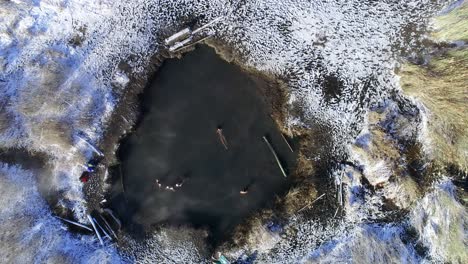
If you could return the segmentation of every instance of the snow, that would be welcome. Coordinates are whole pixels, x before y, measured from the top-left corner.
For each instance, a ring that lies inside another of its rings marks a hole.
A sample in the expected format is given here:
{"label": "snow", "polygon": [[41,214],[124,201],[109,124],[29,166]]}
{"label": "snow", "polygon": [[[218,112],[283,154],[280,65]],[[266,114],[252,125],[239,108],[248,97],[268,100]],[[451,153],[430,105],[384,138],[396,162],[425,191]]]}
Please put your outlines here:
{"label": "snow", "polygon": [[449,179],[445,177],[435,185],[435,190],[431,193],[427,195],[419,202],[410,215],[410,223],[418,232],[420,241],[428,248],[432,261],[441,262],[448,261],[454,263],[462,263],[468,256],[467,249],[468,223],[468,213],[465,207],[456,200],[454,191],[454,186]]}
{"label": "snow", "polygon": [[[400,88],[394,70],[401,52],[411,53],[423,36],[406,30],[424,31],[428,18],[435,14],[450,2],[441,0],[379,1],[338,0],[334,1],[276,0],[244,1],[235,2],[222,0],[205,1],[173,0],[163,1],[139,0],[132,1],[52,0],[16,0],[0,2],[0,148],[25,148],[30,151],[44,153],[50,158],[53,189],[63,194],[59,202],[74,211],[78,220],[85,221],[86,205],[78,178],[82,170],[81,164],[91,157],[93,150],[77,136],[85,136],[94,146],[99,143],[113,110],[120,100],[118,96],[134,78],[144,79],[153,55],[160,51],[164,38],[182,29],[190,19],[203,15],[202,23],[220,16],[226,17],[214,27],[215,38],[232,47],[238,64],[288,79],[289,106],[300,105],[305,116],[288,116],[287,126],[310,127],[318,122],[332,128],[336,148],[330,152],[349,152],[349,146],[366,127],[365,116],[368,107],[383,101]],[[340,168],[335,175],[345,172],[345,218],[340,222],[334,220],[325,226],[311,220],[298,218],[290,219],[289,226],[298,232],[287,239],[270,241],[259,248],[273,248],[271,254],[263,251],[259,259],[269,263],[283,263],[293,259],[302,262],[333,262],[350,260],[412,262],[419,261],[412,248],[401,242],[402,225],[372,225],[367,222],[383,217],[379,210],[384,196],[393,196],[402,188],[400,184],[387,185],[382,192],[368,193],[359,181],[359,173],[348,168]],[[1,255],[8,259],[16,257],[9,252],[18,252],[18,262],[41,262],[65,255],[68,262],[118,262],[114,248],[97,248],[91,237],[71,235],[51,214],[35,187],[33,173],[11,165],[1,164],[0,181],[2,208],[0,218],[8,221],[0,226],[1,232],[13,238],[12,245],[0,247]],[[414,209],[411,221],[421,235],[422,242],[430,248],[430,255],[437,259],[447,258],[444,245],[435,241],[437,230],[422,220],[420,210],[429,210],[432,223],[447,229],[441,221],[443,214],[460,222],[460,216],[466,220],[466,214],[454,200],[453,195],[437,187],[435,193],[424,198],[419,208]],[[156,234],[145,246],[135,245],[136,258],[148,261],[170,261],[163,256],[175,251],[173,260],[201,261],[200,247],[188,241],[197,236],[189,233],[186,239],[174,240],[163,233]],[[399,117],[397,106],[389,105],[388,130],[403,139],[417,135],[424,142],[424,133],[417,133],[418,123],[424,132],[425,116],[406,119]],[[384,160],[366,160],[365,156],[356,157],[365,167],[364,175],[374,175],[373,184],[386,181],[392,174]],[[324,80],[333,75],[342,83],[338,97],[329,98],[328,91],[322,88]],[[447,212],[439,205],[448,199],[451,205]],[[370,256],[364,256],[365,248],[373,245]],[[22,215],[17,226],[10,218]],[[365,200],[357,196],[361,189],[365,193]],[[400,200],[399,205],[406,208],[411,205]],[[124,69],[118,66],[124,62],[129,66]]]}
{"label": "snow", "polygon": [[381,225],[369,224],[356,226],[348,235],[326,242],[311,253],[308,259],[308,263],[345,263],[349,262],[368,263],[417,263],[419,259],[412,248],[402,241],[401,236],[404,231],[402,227],[389,225]]}
{"label": "snow", "polygon": [[2,240],[2,246],[0,246],[0,256],[5,263],[120,263],[120,258],[115,249],[111,247],[98,247],[92,236],[79,236],[71,234],[66,226],[57,219],[52,216],[50,210],[38,191],[36,187],[36,181],[33,173],[16,166],[9,166],[0,162],[0,205],[1,209],[0,214],[0,236]]}

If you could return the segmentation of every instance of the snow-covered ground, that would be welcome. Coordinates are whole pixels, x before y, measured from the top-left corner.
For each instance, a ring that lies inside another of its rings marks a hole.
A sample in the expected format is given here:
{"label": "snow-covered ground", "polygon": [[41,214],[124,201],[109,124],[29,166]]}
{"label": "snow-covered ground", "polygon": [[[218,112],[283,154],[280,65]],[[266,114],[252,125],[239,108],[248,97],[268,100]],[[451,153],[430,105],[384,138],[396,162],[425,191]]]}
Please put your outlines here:
{"label": "snow-covered ground", "polygon": [[[82,170],[81,165],[93,152],[81,138],[97,143],[101,140],[110,116],[131,78],[143,78],[152,56],[162,48],[162,39],[197,17],[202,23],[223,15],[223,20],[213,28],[214,38],[233,48],[237,63],[246,67],[251,67],[288,80],[291,107],[300,106],[304,116],[287,118],[307,127],[320,123],[331,128],[339,152],[350,152],[348,146],[366,129],[368,108],[399,91],[398,79],[394,73],[400,52],[411,53],[420,41],[428,20],[451,1],[438,0],[382,1],[337,0],[303,1],[286,0],[236,1],[213,0],[209,1],[162,1],[140,0],[130,1],[52,0],[14,1],[0,2],[0,148],[22,148],[47,154],[51,163],[52,190],[62,193],[61,203],[73,210],[77,219],[84,221],[86,207],[78,177]],[[364,187],[350,178],[346,184],[351,187],[346,200],[346,216],[341,222],[325,227],[306,219],[291,219],[289,225],[299,230],[293,237],[278,240],[270,253],[260,254],[259,261],[267,263],[315,262],[418,262],[423,260],[415,251],[415,246],[401,239],[408,226],[413,226],[421,237],[421,241],[434,261],[452,260],[448,254],[453,250],[466,249],[466,211],[454,198],[449,182],[439,183],[416,204],[399,204],[412,212],[400,223],[373,224],[368,221],[379,217],[379,204],[383,195],[400,192],[402,186],[393,185],[362,200],[362,206],[352,195],[352,191]],[[101,248],[90,237],[71,235],[54,219],[35,187],[34,173],[11,165],[1,164],[0,173],[1,224],[0,229],[0,255],[16,263],[53,261],[58,262],[117,262],[119,257],[113,247]],[[164,234],[158,234],[143,246],[133,245],[139,253],[131,257],[150,261],[170,262],[171,257],[153,257],[156,247],[161,254],[174,254],[173,259],[198,262],[201,258],[193,244],[164,242]],[[384,160],[351,151],[352,156],[365,167],[364,176],[379,175],[372,184],[387,180],[393,172]],[[452,249],[437,241],[443,229],[454,229],[458,239],[465,240]],[[397,133],[419,137],[420,117],[403,126],[396,126]],[[332,91],[323,88],[329,79],[336,80],[340,88]]]}
{"label": "snow-covered ground", "polygon": [[101,263],[105,262],[112,263],[120,263],[120,258],[115,248],[109,247],[100,247],[92,236],[77,236],[70,233],[59,220],[53,217],[46,203],[37,190],[35,177],[31,172],[18,167],[0,163],[0,191],[1,195],[0,228],[0,239],[2,243],[0,247],[1,263]]}

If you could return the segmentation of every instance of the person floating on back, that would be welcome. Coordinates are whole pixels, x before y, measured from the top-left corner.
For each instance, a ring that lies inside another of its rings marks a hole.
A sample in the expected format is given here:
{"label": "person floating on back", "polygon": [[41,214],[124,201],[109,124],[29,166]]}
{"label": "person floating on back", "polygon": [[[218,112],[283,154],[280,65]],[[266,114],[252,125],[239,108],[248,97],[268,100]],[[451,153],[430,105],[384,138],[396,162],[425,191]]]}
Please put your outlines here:
{"label": "person floating on back", "polygon": [[243,195],[247,194],[254,183],[254,180],[251,180],[240,192],[241,195]]}
{"label": "person floating on back", "polygon": [[218,135],[220,141],[223,145],[226,150],[228,150],[227,141],[224,135],[223,136],[223,132],[221,128],[219,127],[218,127],[216,132]]}
{"label": "person floating on back", "polygon": [[247,194],[249,189],[250,185],[247,185],[247,186],[243,188],[240,192],[241,195],[243,195]]}

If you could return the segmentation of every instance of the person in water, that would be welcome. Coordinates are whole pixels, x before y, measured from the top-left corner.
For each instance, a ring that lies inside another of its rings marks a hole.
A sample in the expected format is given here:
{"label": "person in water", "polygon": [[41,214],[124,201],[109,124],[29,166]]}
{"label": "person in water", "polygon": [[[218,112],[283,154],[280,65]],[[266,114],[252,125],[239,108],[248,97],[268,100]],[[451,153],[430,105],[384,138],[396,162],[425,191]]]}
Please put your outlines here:
{"label": "person in water", "polygon": [[184,185],[185,180],[184,179],[175,184],[175,187],[178,188],[182,187],[183,183]]}
{"label": "person in water", "polygon": [[228,150],[227,141],[224,135],[221,127],[218,127],[216,131],[216,132],[218,135],[220,141],[226,150]]}
{"label": "person in water", "polygon": [[159,188],[163,187],[162,186],[162,184],[161,184],[159,179],[156,179],[156,184],[158,187]]}
{"label": "person in water", "polygon": [[240,192],[241,195],[244,195],[248,193],[250,187],[250,183],[249,185],[245,186]]}
{"label": "person in water", "polygon": [[240,192],[241,195],[243,195],[247,194],[250,188],[254,183],[254,182],[255,181],[251,180],[250,181]]}

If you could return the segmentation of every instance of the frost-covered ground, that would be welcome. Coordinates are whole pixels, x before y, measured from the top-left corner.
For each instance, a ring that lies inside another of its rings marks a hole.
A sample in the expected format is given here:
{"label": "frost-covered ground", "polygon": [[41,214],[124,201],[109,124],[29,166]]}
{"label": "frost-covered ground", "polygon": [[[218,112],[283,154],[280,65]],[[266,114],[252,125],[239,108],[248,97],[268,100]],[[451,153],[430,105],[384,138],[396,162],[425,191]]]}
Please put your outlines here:
{"label": "frost-covered ground", "polygon": [[[424,117],[419,111],[416,103],[399,97],[399,81],[394,72],[399,56],[416,52],[429,18],[451,2],[428,0],[394,1],[304,1],[281,1],[273,0],[251,1],[161,1],[139,0],[131,1],[51,0],[13,1],[0,2],[0,148],[22,148],[46,154],[50,159],[52,184],[48,187],[61,194],[59,203],[73,210],[77,219],[84,221],[86,205],[78,178],[82,170],[81,164],[93,153],[82,137],[98,145],[123,91],[132,79],[144,77],[149,68],[150,59],[162,49],[162,39],[197,17],[203,23],[223,15],[223,20],[213,28],[215,40],[232,49],[236,62],[244,67],[250,67],[287,80],[290,108],[300,108],[302,116],[288,116],[289,125],[330,127],[335,141],[336,152],[347,154],[356,167],[344,166],[335,172],[337,184],[344,184],[343,214],[325,226],[300,216],[291,218],[286,229],[295,231],[286,237],[271,237],[257,246],[259,250],[258,261],[266,263],[319,262],[379,262],[466,261],[466,209],[455,200],[451,184],[446,180],[434,184],[427,193],[416,194],[416,183],[398,168],[398,142],[420,140],[424,135]],[[43,262],[50,258],[57,258],[55,262],[114,262],[120,257],[111,246],[103,250],[89,236],[75,236],[61,228],[36,190],[34,172],[3,163],[0,168],[1,208],[1,256],[18,263]],[[197,234],[187,231],[187,241],[182,243],[169,231],[157,234],[143,245],[129,243],[136,252],[123,260],[200,262],[205,257],[200,252],[200,246],[191,240]],[[391,199],[396,207],[410,212],[394,221],[381,223],[388,214],[381,209],[386,200]],[[256,248],[244,248],[225,253],[233,258],[244,252],[252,253]],[[415,238],[404,238],[410,229],[416,232]],[[362,184],[364,177],[370,184]],[[393,146],[383,151],[384,145]]]}
{"label": "frost-covered ground", "polygon": [[101,247],[94,243],[95,238],[88,236],[77,236],[70,233],[59,220],[53,217],[46,203],[37,190],[35,177],[31,172],[18,167],[0,163],[0,182],[1,204],[0,219],[1,223],[0,230],[0,239],[2,243],[0,247],[1,263],[98,263],[105,261],[115,263],[121,261],[115,248],[108,247]]}

